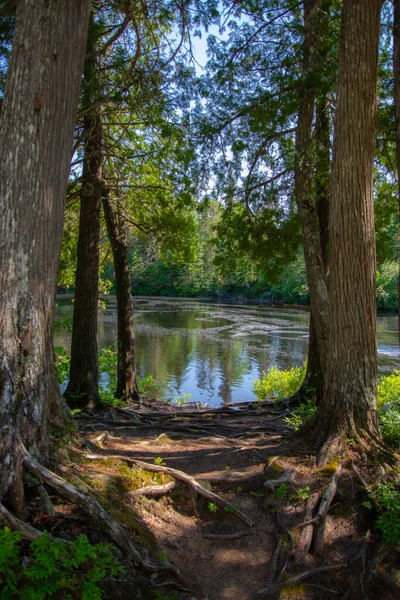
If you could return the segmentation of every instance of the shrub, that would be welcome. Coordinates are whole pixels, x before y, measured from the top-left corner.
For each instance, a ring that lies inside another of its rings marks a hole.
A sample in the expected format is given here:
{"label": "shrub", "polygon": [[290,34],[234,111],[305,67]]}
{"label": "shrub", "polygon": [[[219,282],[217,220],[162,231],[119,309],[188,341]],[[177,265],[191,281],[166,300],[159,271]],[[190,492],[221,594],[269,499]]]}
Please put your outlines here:
{"label": "shrub", "polygon": [[382,536],[384,540],[390,543],[400,544],[400,489],[392,482],[387,482],[383,481],[373,490],[369,489],[369,494],[376,506],[378,515],[376,523],[376,527],[382,532]]}
{"label": "shrub", "polygon": [[0,600],[20,599],[25,600],[43,600],[56,597],[62,600],[100,600],[102,596],[98,583],[107,577],[116,575],[123,570],[116,562],[109,547],[101,544],[91,545],[86,536],[80,535],[71,544],[52,539],[47,533],[30,543],[27,550],[22,553],[21,534],[5,528],[0,531]]}
{"label": "shrub", "polygon": [[253,388],[257,398],[260,401],[272,398],[279,399],[283,399],[291,396],[298,390],[306,374],[306,365],[305,363],[300,367],[294,367],[286,371],[279,370],[275,367],[270,368],[267,372],[263,372],[261,379],[255,380]]}
{"label": "shrub", "polygon": [[296,431],[307,421],[314,415],[317,409],[315,405],[312,400],[307,400],[306,402],[302,403],[297,407],[293,411],[289,416],[283,420],[287,423]]}
{"label": "shrub", "polygon": [[400,370],[394,370],[394,373],[389,376],[381,377],[378,383],[378,401],[380,425],[382,434],[386,441],[395,445],[400,445]]}

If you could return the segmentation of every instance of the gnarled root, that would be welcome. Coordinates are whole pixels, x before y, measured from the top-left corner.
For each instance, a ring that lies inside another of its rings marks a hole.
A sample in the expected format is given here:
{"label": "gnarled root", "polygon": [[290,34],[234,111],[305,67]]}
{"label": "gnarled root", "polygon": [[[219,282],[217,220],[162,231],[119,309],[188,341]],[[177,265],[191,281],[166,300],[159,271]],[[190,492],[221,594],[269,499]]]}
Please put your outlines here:
{"label": "gnarled root", "polygon": [[198,494],[213,502],[222,508],[229,507],[229,510],[239,518],[245,522],[251,528],[254,524],[247,516],[220,496],[208,490],[198,483],[195,478],[182,471],[164,466],[149,463],[119,455],[102,455],[84,454],[85,458],[93,460],[110,460],[108,459],[122,460],[129,464],[130,463],[149,471],[156,472],[163,472],[178,480],[182,481],[188,485]]}
{"label": "gnarled root", "polygon": [[23,457],[22,460],[23,467],[32,473],[42,481],[54,489],[62,496],[73,502],[82,508],[90,517],[100,530],[104,531],[114,543],[124,550],[126,556],[132,563],[149,571],[157,571],[165,567],[173,572],[177,574],[176,569],[170,564],[166,564],[162,567],[152,564],[146,559],[142,557],[135,545],[131,537],[123,525],[116,520],[91,496],[82,492],[68,482],[46,468],[32,458],[24,448],[22,448]]}

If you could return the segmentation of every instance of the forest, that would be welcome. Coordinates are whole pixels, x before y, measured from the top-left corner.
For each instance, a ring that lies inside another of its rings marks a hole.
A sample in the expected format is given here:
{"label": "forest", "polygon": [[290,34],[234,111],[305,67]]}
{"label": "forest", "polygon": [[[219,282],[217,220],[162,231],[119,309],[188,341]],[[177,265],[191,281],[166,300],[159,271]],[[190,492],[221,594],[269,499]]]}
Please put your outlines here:
{"label": "forest", "polygon": [[[400,323],[400,0],[1,0],[0,5],[0,541],[0,600],[82,599],[207,600],[300,599],[394,600],[400,596],[400,372],[398,368]],[[200,359],[190,377],[211,387],[211,369],[220,370],[219,405],[204,405],[189,393],[165,399],[147,368],[150,360],[182,381],[185,368],[174,360],[186,352]],[[254,345],[245,361],[245,335],[257,341],[259,372],[252,381],[254,396],[232,401],[232,382],[254,364]],[[284,340],[293,345],[306,337],[305,361],[280,368],[276,361]],[[181,333],[168,332],[162,345],[155,342],[160,326],[140,325],[147,312],[158,313]],[[115,345],[103,348],[104,323],[111,322],[110,302],[115,302]],[[378,346],[379,312],[397,326]],[[382,372],[381,346],[392,356]],[[280,331],[284,318],[295,322],[291,330]],[[191,317],[177,315],[178,298]]]}

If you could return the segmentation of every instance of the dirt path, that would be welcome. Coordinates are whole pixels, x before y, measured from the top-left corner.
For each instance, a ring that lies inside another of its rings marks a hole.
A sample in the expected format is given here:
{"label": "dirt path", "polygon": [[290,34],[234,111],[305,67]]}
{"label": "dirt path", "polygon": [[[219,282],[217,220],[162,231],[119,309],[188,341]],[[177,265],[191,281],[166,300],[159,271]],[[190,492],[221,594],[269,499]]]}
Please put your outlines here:
{"label": "dirt path", "polygon": [[[135,411],[119,410],[102,419],[82,417],[79,427],[93,451],[105,457],[126,457],[127,461],[141,461],[182,471],[224,499],[227,504],[225,508],[195,492],[178,478],[175,486],[167,493],[150,497],[140,495],[132,499],[132,506],[154,534],[164,555],[179,569],[185,591],[166,585],[165,578],[154,577],[154,598],[173,600],[180,598],[203,600],[253,600],[258,592],[273,583],[280,588],[264,598],[291,598],[307,599],[362,598],[352,593],[354,574],[363,566],[355,563],[362,552],[366,553],[365,530],[360,513],[354,508],[354,482],[346,471],[340,473],[340,486],[334,490],[335,501],[325,522],[323,553],[319,556],[307,552],[297,564],[295,558],[302,541],[300,524],[304,521],[306,504],[327,490],[338,467],[336,462],[316,472],[313,456],[303,447],[291,440],[282,414],[274,407],[227,409],[201,412],[167,408],[161,410],[156,403],[152,407]],[[132,479],[130,489],[151,485],[165,485],[171,478],[142,470],[143,483]],[[322,567],[322,574],[286,588],[283,582],[301,573]],[[82,466],[82,473],[99,473],[100,460]],[[115,473],[116,463],[110,463],[102,468],[104,478]],[[243,513],[252,526],[235,514],[233,507]],[[279,479],[283,476],[284,482],[265,486],[266,481]],[[390,600],[391,596],[377,596]],[[347,574],[349,564],[352,575]]]}

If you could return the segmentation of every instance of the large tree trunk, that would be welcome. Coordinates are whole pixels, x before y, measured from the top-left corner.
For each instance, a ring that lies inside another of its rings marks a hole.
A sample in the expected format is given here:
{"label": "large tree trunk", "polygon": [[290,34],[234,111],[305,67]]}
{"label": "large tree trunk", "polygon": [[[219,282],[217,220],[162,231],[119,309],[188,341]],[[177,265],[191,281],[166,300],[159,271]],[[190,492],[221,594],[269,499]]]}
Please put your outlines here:
{"label": "large tree trunk", "polygon": [[329,298],[330,318],[328,358],[324,393],[319,410],[312,424],[312,436],[320,448],[319,461],[322,462],[339,449],[348,434],[369,438],[379,438],[376,410],[376,390],[377,368],[375,288],[375,249],[372,187],[376,113],[376,95],[380,6],[380,0],[343,0],[334,147],[331,181],[330,210],[330,259]]}
{"label": "large tree trunk", "polygon": [[[317,353],[321,371],[325,370],[327,358],[328,324],[328,295],[321,243],[319,218],[311,180],[313,153],[313,116],[316,93],[315,84],[315,72],[317,52],[317,20],[318,0],[304,0],[304,34],[303,57],[303,86],[296,131],[295,197],[302,228],[302,236],[305,262],[310,294],[312,316],[310,326],[310,354],[309,359],[313,360]],[[314,360],[314,365],[309,365],[314,369],[316,365]]]}
{"label": "large tree trunk", "polygon": [[60,397],[55,371],[53,347],[53,312],[58,260],[61,240],[66,187],[84,54],[90,4],[89,0],[18,0],[15,34],[0,122],[0,233],[0,428],[0,499],[13,483],[21,492],[19,440],[29,449],[46,455],[47,447],[46,427],[51,402]]}
{"label": "large tree trunk", "polygon": [[80,197],[80,214],[74,306],[71,351],[70,376],[64,395],[70,408],[101,408],[103,404],[100,398],[98,385],[99,377],[97,333],[97,324],[99,269],[100,214],[102,186],[102,133],[99,94],[95,48],[96,38],[92,14],[87,47],[87,54],[84,70],[83,108],[86,112],[84,119],[84,155],[81,192]]}
{"label": "large tree trunk", "polygon": [[[396,154],[397,175],[398,185],[398,206],[399,228],[400,226],[400,0],[394,0],[393,27],[393,65],[394,87],[395,126]],[[399,238],[398,257],[398,267],[399,271],[398,288],[398,318],[399,338],[400,340],[400,240]]]}
{"label": "large tree trunk", "polygon": [[136,377],[135,342],[133,315],[133,308],[127,244],[127,229],[123,218],[115,209],[109,192],[104,186],[103,205],[108,234],[112,249],[116,283],[118,323],[118,354],[117,377],[117,386],[115,397],[127,402],[140,400]]}

